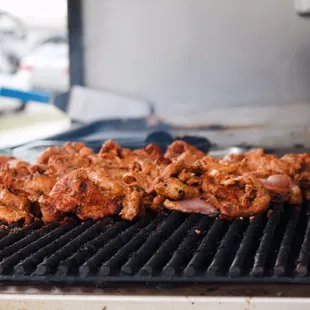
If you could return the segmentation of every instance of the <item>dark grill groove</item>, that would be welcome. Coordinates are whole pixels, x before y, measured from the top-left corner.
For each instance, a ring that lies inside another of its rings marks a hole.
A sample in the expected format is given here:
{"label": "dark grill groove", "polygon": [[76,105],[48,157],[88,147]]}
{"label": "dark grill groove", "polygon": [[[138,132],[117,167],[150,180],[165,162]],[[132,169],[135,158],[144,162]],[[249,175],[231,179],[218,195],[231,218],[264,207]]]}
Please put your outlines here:
{"label": "dark grill groove", "polygon": [[280,247],[276,260],[273,272],[275,276],[280,276],[284,275],[285,271],[286,271],[288,259],[295,231],[300,215],[300,208],[295,207],[292,211],[289,221],[285,230],[283,238]]}
{"label": "dark grill groove", "polygon": [[199,216],[195,215],[191,215],[172,233],[162,245],[154,254],[149,260],[140,270],[141,275],[151,275],[154,273],[167,262],[172,255],[179,244],[185,236],[189,229],[199,220]]}
{"label": "dark grill groove", "polygon": [[[163,274],[169,277],[173,276],[181,271],[182,267],[188,264],[194,250],[198,245],[198,241],[201,240],[201,234],[201,230],[205,230],[209,221],[208,217],[202,217],[198,223],[198,224],[194,226],[190,231],[189,229],[188,235],[184,238],[179,246],[174,253],[172,257],[163,270]],[[198,229],[200,232],[198,235],[197,232]]]}
{"label": "dark grill groove", "polygon": [[100,275],[106,276],[110,274],[125,263],[130,255],[132,253],[141,247],[148,237],[151,231],[153,231],[159,223],[162,218],[158,217],[153,221],[151,221],[145,229],[141,229],[133,239],[131,239],[128,243],[118,250],[114,256],[113,256],[101,266],[100,271]]}
{"label": "dark grill groove", "polygon": [[17,273],[29,273],[34,270],[35,267],[46,257],[50,255],[56,251],[59,248],[67,244],[70,240],[73,237],[80,234],[81,230],[86,226],[81,225],[76,227],[77,223],[73,222],[68,223],[59,227],[53,232],[51,232],[41,239],[45,238],[48,244],[42,247],[40,246],[38,250],[32,255],[18,264],[14,268]]}
{"label": "dark grill groove", "polygon": [[262,276],[264,272],[265,269],[266,259],[269,253],[272,243],[274,235],[274,233],[280,220],[280,212],[278,211],[274,211],[270,216],[265,227],[261,241],[258,249],[254,259],[254,265],[252,270],[251,273],[252,276]]}
{"label": "dark grill groove", "polygon": [[306,230],[304,235],[304,239],[300,250],[298,259],[297,260],[297,265],[295,270],[295,274],[299,277],[303,277],[307,275],[308,273],[308,261],[309,257],[310,241],[310,219],[309,208],[308,206],[307,215],[307,225]]}
{"label": "dark grill groove", "polygon": [[[91,220],[83,223],[78,227],[74,230],[74,234],[71,234],[73,239],[63,247],[57,251],[52,255],[44,260],[41,264],[39,264],[35,272],[40,275],[52,272],[57,266],[60,261],[65,258],[73,251],[78,249],[84,242],[89,240],[93,234],[90,231],[90,234],[86,233],[85,235],[85,231],[93,224]],[[94,231],[94,229],[91,230]]]}
{"label": "dark grill groove", "polygon": [[264,215],[258,215],[250,221],[249,225],[246,231],[243,239],[240,244],[239,248],[231,265],[229,271],[229,275],[233,277],[237,277],[241,274],[245,261],[249,255],[249,253],[253,247],[255,238],[256,238],[261,235],[261,232],[263,228],[263,219]]}
{"label": "dark grill groove", "polygon": [[217,246],[226,230],[229,222],[219,220],[215,220],[215,221],[205,237],[203,239],[196,252],[186,268],[185,269],[185,276],[192,277],[203,270],[208,266],[212,259],[212,258],[216,251]]}
{"label": "dark grill groove", "polygon": [[228,259],[231,254],[233,254],[233,249],[236,244],[242,237],[244,227],[247,220],[241,220],[237,219],[230,225],[229,229],[222,240],[217,252],[215,255],[213,260],[207,271],[209,275],[215,275],[219,273],[223,267],[224,264]]}
{"label": "dark grill groove", "polygon": [[132,237],[134,235],[149,222],[149,218],[144,218],[144,219],[136,223],[126,230],[122,232],[106,244],[102,244],[101,249],[82,265],[79,270],[82,277],[87,277],[90,273],[94,272],[98,269],[102,262],[106,261],[108,259],[114,254],[116,253],[118,249],[128,243]]}
{"label": "dark grill groove", "polygon": [[[68,258],[60,262],[58,269],[58,276],[61,277],[65,276],[68,273],[72,273],[76,272],[81,265],[89,258],[93,255],[101,248],[111,239],[113,239],[116,235],[124,230],[129,226],[129,222],[121,222],[117,223],[112,227],[107,227],[107,226],[104,221],[99,222],[102,230],[100,235],[88,242],[81,248],[75,253]],[[95,236],[89,236],[92,238]]]}
{"label": "dark grill groove", "polygon": [[25,227],[11,226],[7,229],[1,228],[0,233],[0,282],[8,282],[86,284],[101,285],[114,282],[144,282],[163,283],[168,282],[187,283],[232,283],[309,283],[310,220],[308,206],[297,208],[284,206],[268,214],[259,215],[251,219],[238,219],[231,222],[196,214],[188,215],[177,213],[155,215],[151,213],[139,220],[132,222],[123,221],[118,218],[109,218],[98,221],[88,221],[83,223],[73,221],[63,224],[53,223],[45,226],[39,221]]}

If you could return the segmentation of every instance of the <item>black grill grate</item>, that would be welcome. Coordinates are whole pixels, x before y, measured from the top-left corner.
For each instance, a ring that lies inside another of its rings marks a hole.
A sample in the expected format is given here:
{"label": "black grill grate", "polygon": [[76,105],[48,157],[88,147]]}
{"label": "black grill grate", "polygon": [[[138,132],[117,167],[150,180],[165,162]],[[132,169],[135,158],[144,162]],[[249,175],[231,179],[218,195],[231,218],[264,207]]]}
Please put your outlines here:
{"label": "black grill grate", "polygon": [[308,206],[295,207],[276,206],[272,213],[259,215],[251,219],[238,219],[231,222],[223,220],[214,219],[198,214],[187,215],[179,213],[161,214],[149,214],[139,221],[129,222],[116,218],[109,218],[98,221],[89,221],[82,223],[74,220],[63,224],[54,223],[46,225],[39,221],[25,227],[11,226],[7,229],[0,229],[0,281],[14,283],[67,283],[101,285],[114,282],[183,283],[239,283],[310,283],[309,268],[310,225]]}

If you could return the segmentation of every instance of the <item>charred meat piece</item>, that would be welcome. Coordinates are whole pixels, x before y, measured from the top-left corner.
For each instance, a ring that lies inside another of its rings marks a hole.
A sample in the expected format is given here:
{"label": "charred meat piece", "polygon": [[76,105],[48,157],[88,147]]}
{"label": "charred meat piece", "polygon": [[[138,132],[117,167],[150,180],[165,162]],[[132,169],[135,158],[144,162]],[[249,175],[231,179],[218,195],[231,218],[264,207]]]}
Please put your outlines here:
{"label": "charred meat piece", "polygon": [[148,145],[143,149],[134,150],[133,153],[138,159],[149,159],[154,161],[155,160],[161,159],[163,156],[163,155],[159,146],[153,143]]}
{"label": "charred meat piece", "polygon": [[27,177],[24,181],[24,186],[23,190],[26,194],[29,200],[34,202],[39,200],[40,196],[43,195],[48,195],[57,181],[55,177],[53,176],[41,174],[35,174]]}
{"label": "charred meat piece", "polygon": [[180,140],[176,140],[172,144],[168,146],[167,150],[164,156],[169,159],[172,160],[183,160],[186,165],[190,165],[191,164],[195,161],[204,157],[206,153],[204,153],[195,147],[186,143],[186,142]]}
{"label": "charred meat piece", "polygon": [[202,188],[205,194],[206,200],[210,205],[219,210],[222,217],[231,218],[249,216],[260,213],[266,210],[269,206],[271,199],[270,193],[264,185],[260,181],[253,177],[235,176],[231,176],[228,178],[220,178],[208,177],[203,181]]}
{"label": "charred meat piece", "polygon": [[272,175],[266,178],[260,178],[259,181],[269,190],[271,194],[271,198],[273,202],[278,202],[280,203],[287,202],[294,205],[299,205],[303,202],[301,191],[299,187],[293,181],[288,175],[276,174],[278,175]]}
{"label": "charred meat piece", "polygon": [[245,154],[245,158],[243,161],[243,166],[247,167],[248,170],[255,171],[271,175],[272,174],[285,174],[291,176],[295,174],[298,170],[295,164],[293,164],[284,158],[279,158],[273,154],[265,154],[262,149],[256,149]]}
{"label": "charred meat piece", "polygon": [[114,175],[109,175],[106,171],[105,169],[101,169],[97,167],[94,167],[85,169],[83,170],[88,174],[88,179],[101,189],[100,190],[114,200],[119,200],[123,197],[124,193],[124,186],[121,180],[121,175],[116,174]]}
{"label": "charred meat piece", "polygon": [[202,182],[202,178],[200,176],[193,172],[192,173],[190,169],[183,169],[178,176],[178,179],[187,184],[187,185],[194,186],[200,186]]}
{"label": "charred meat piece", "polygon": [[41,153],[37,160],[37,163],[40,164],[47,164],[49,160],[52,156],[59,155],[64,155],[66,154],[62,147],[49,147],[42,153]]}
{"label": "charred meat piece", "polygon": [[122,149],[118,144],[111,140],[106,140],[108,141],[105,141],[100,150],[98,154],[99,154],[99,156],[107,153],[111,154],[115,156],[121,157],[123,149],[122,151]]}
{"label": "charred meat piece", "polygon": [[32,215],[28,212],[23,210],[17,209],[13,209],[10,207],[5,206],[0,204],[0,220],[2,220],[6,222],[9,225],[16,222],[23,220],[26,225],[30,223],[32,218]]}
{"label": "charred meat piece", "polygon": [[63,213],[55,208],[55,205],[50,197],[45,195],[41,195],[38,201],[40,209],[41,215],[42,220],[45,224],[53,222],[58,221],[63,218]]}
{"label": "charred meat piece", "polygon": [[39,164],[47,164],[50,158],[56,155],[73,155],[73,154],[81,156],[88,156],[94,154],[94,151],[89,148],[86,147],[84,143],[71,143],[67,142],[63,147],[55,146],[57,147],[49,147],[38,157],[37,162]]}
{"label": "charred meat piece", "polygon": [[185,167],[185,162],[182,160],[176,160],[172,162],[172,163],[165,167],[161,174],[161,178],[164,180],[169,179],[167,178],[178,176],[178,175]]}
{"label": "charred meat piece", "polygon": [[271,154],[265,154],[262,149],[256,149],[242,155],[232,155],[228,156],[221,161],[221,163],[234,163],[234,165],[238,165],[238,170],[240,174],[250,174],[256,176],[266,187],[271,193],[272,201],[277,202],[287,202],[291,204],[301,204],[303,199],[300,187],[303,184],[298,179],[303,160],[301,155],[288,154],[281,158],[279,158],[275,155]]}
{"label": "charred meat piece", "polygon": [[135,162],[146,161],[154,161],[163,157],[158,146],[151,144],[145,148],[132,151],[130,149],[122,148],[114,142],[108,139],[103,145],[98,155],[99,156],[95,155],[90,157],[93,164],[109,169],[116,168],[120,169],[129,170],[131,166],[133,166]]}
{"label": "charred meat piece", "polygon": [[125,195],[122,206],[122,211],[121,209],[120,215],[123,219],[130,220],[130,221],[137,217],[140,213],[143,207],[142,202],[142,194],[138,191],[135,189],[128,187],[127,187],[125,191]]}
{"label": "charred meat piece", "polygon": [[48,163],[48,168],[47,173],[55,176],[59,178],[69,173],[78,168],[85,167],[89,167],[91,163],[90,159],[76,154],[72,154],[74,155],[56,155],[49,158]]}
{"label": "charred meat piece", "polygon": [[158,195],[152,199],[152,204],[151,202],[150,209],[151,209],[157,212],[161,211],[163,209],[163,205],[165,198],[162,196]]}
{"label": "charred meat piece", "polygon": [[180,179],[174,178],[170,178],[166,180],[161,182],[160,182],[155,186],[155,190],[159,195],[175,200],[187,199],[197,197],[199,196],[199,188],[189,186],[179,180]]}
{"label": "charred meat piece", "polygon": [[309,154],[305,153],[303,154],[287,154],[282,157],[281,160],[284,161],[289,164],[291,168],[290,173],[290,175],[296,184],[297,183],[300,187],[302,191],[305,198],[305,199],[310,200],[310,158]]}
{"label": "charred meat piece", "polygon": [[137,186],[143,189],[147,194],[151,194],[154,190],[154,187],[157,182],[157,178],[161,175],[161,170],[165,168],[161,163],[157,161],[152,161],[147,159],[145,160],[138,160],[133,163],[129,170],[129,172],[124,175],[122,179],[127,185],[133,186]]}
{"label": "charred meat piece", "polygon": [[118,204],[113,199],[108,196],[104,188],[100,187],[100,184],[97,184],[90,178],[86,169],[80,168],[66,175],[57,182],[53,188],[49,196],[49,200],[52,205],[54,205],[57,210],[62,212],[71,213],[75,212],[80,219],[85,220],[90,218],[97,219],[114,214],[118,211]]}
{"label": "charred meat piece", "polygon": [[123,181],[126,185],[130,186],[139,187],[145,191],[146,193],[150,193],[153,191],[154,187],[153,182],[155,180],[145,174],[138,172],[133,171],[128,173],[123,176]]}
{"label": "charred meat piece", "polygon": [[30,202],[26,197],[19,195],[14,194],[7,189],[5,188],[0,191],[0,220],[4,220],[9,224],[22,220],[27,224],[31,221],[32,217],[30,210]]}
{"label": "charred meat piece", "polygon": [[93,165],[108,169],[121,169],[125,168],[127,171],[126,166],[124,166],[121,159],[117,156],[113,154],[108,153],[104,153],[99,156],[95,155],[89,156],[90,162],[91,160],[91,165]]}
{"label": "charred meat piece", "polygon": [[23,161],[13,160],[11,160],[6,163],[0,167],[0,184],[1,184],[9,189],[17,192],[21,190],[22,192],[24,185],[24,178],[31,174],[31,165]]}

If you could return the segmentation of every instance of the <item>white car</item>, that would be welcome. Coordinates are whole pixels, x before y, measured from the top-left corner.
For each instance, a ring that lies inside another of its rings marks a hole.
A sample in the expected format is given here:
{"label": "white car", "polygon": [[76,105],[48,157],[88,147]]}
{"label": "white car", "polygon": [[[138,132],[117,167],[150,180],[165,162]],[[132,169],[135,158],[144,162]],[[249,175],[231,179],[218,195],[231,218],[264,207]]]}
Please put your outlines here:
{"label": "white car", "polygon": [[20,39],[25,39],[27,35],[27,30],[25,26],[21,21],[21,20],[9,13],[4,11],[0,11],[0,37],[6,37],[4,36]]}
{"label": "white car", "polygon": [[1,51],[5,53],[10,58],[12,62],[13,60],[16,67],[17,66],[19,59],[23,56],[29,51],[31,47],[31,43],[27,37],[28,33],[27,29],[20,19],[14,16],[9,13],[0,10],[0,45]]}
{"label": "white car", "polygon": [[67,91],[69,87],[69,62],[67,38],[64,36],[59,36],[55,35],[50,37],[38,45],[28,54],[20,60],[18,73],[27,72],[30,74],[30,82],[33,89],[49,91],[55,93]]}
{"label": "white car", "polygon": [[24,72],[15,72],[14,64],[10,63],[9,59],[4,53],[0,51],[0,87],[5,87],[17,89],[22,90],[29,90],[31,86],[30,83],[30,76],[28,73]]}

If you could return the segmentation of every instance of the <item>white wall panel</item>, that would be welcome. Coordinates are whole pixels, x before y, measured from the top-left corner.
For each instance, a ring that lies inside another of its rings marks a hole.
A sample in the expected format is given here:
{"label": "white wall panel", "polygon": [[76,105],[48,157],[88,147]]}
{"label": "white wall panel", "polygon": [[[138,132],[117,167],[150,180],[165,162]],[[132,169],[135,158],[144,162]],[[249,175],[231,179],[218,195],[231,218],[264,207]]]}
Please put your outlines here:
{"label": "white wall panel", "polygon": [[190,119],[207,114],[210,108],[240,105],[285,104],[306,103],[310,101],[310,19],[300,19],[294,10],[294,3],[290,0],[275,0],[261,1],[237,0],[233,1],[223,0],[84,0],[84,8],[86,81],[88,86],[95,88],[107,88],[139,96],[155,103],[157,112],[161,115],[170,115],[181,121],[185,118]]}

